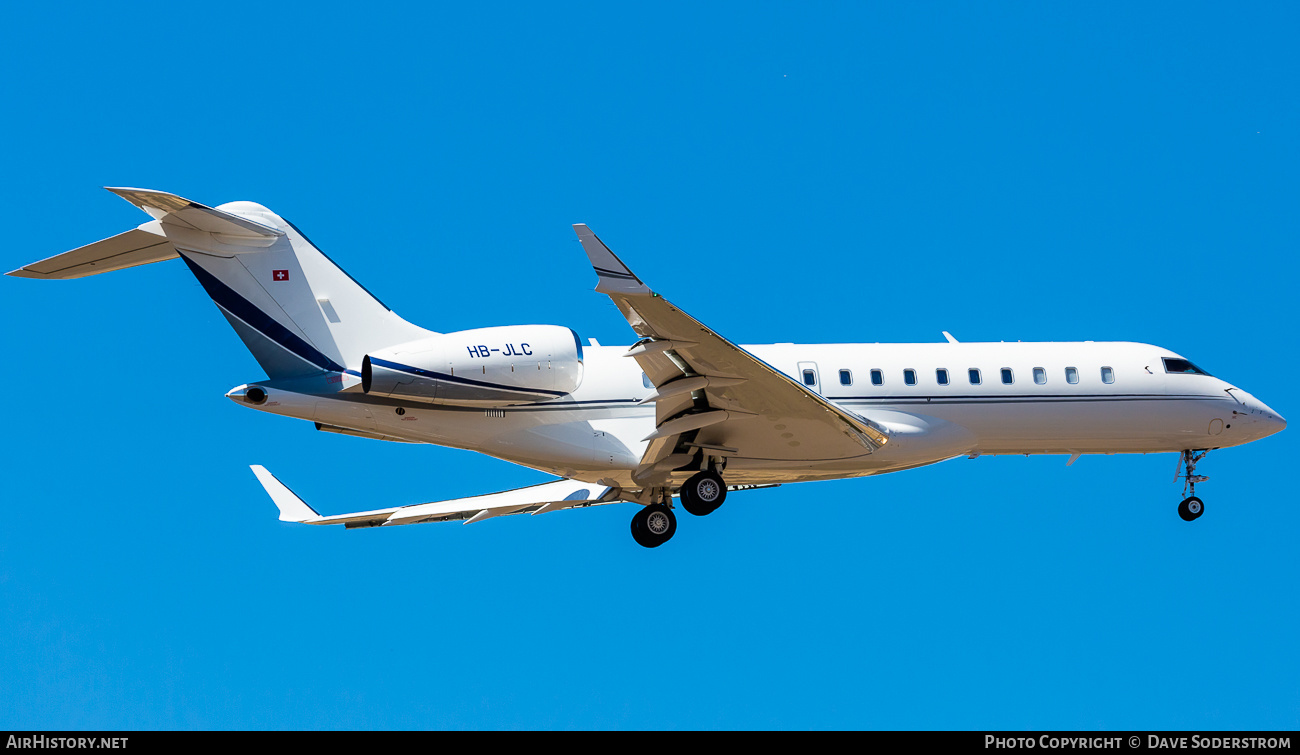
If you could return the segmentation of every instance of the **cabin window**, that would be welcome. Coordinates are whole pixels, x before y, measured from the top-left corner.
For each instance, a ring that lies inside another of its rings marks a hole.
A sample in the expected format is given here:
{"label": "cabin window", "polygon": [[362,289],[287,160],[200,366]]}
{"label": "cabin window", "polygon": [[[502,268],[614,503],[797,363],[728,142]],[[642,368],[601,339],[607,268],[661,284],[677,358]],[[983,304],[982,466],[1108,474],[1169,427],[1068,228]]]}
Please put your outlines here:
{"label": "cabin window", "polygon": [[1035,384],[1042,385],[1046,384],[1046,372],[1044,368],[1036,367],[1033,370],[1033,376]]}
{"label": "cabin window", "polygon": [[940,368],[936,370],[936,378],[939,385],[944,386],[949,385],[949,379],[948,370]]}
{"label": "cabin window", "polygon": [[883,372],[879,369],[872,369],[870,373],[872,385],[877,386],[883,385]]}
{"label": "cabin window", "polygon": [[1178,358],[1163,358],[1164,367],[1166,372],[1172,374],[1195,374],[1209,376],[1209,374],[1186,359]]}
{"label": "cabin window", "polygon": [[1001,383],[1008,385],[1012,384],[1014,379],[1013,372],[1010,368],[1004,368],[1000,369]]}
{"label": "cabin window", "polygon": [[1065,367],[1065,375],[1067,383],[1072,384],[1077,384],[1079,381],[1078,370],[1074,367]]}
{"label": "cabin window", "polygon": [[975,385],[981,385],[981,374],[979,369],[975,368],[970,368],[968,372],[970,384]]}
{"label": "cabin window", "polygon": [[806,369],[802,371],[803,382],[807,386],[815,386],[817,381],[815,371],[811,369]]}
{"label": "cabin window", "polygon": [[1101,374],[1102,382],[1106,384],[1113,384],[1115,380],[1113,369],[1107,366],[1103,366],[1101,369]]}
{"label": "cabin window", "polygon": [[[642,381],[645,388],[650,389],[654,387],[647,374],[643,373],[642,376]],[[539,364],[539,370],[540,368],[540,362]]]}
{"label": "cabin window", "polygon": [[841,369],[839,373],[840,384],[844,386],[851,386],[853,382],[851,370]]}
{"label": "cabin window", "polygon": [[904,369],[904,381],[907,386],[915,386],[917,383],[917,378],[915,370],[911,369]]}

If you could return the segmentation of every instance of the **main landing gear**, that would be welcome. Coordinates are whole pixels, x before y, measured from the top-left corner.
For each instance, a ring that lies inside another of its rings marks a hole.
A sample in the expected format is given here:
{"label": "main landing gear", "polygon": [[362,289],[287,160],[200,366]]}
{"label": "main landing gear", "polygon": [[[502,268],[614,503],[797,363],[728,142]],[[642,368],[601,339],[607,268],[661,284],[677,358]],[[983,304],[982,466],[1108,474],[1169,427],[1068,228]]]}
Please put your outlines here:
{"label": "main landing gear", "polygon": [[1187,497],[1179,504],[1178,509],[1179,516],[1186,521],[1192,521],[1200,517],[1204,511],[1204,505],[1201,499],[1195,495],[1195,483],[1208,481],[1208,477],[1195,475],[1196,464],[1208,454],[1209,450],[1184,450],[1181,455],[1175,481],[1181,477],[1185,480],[1184,493]]}
{"label": "main landing gear", "polygon": [[687,480],[681,489],[679,494],[683,508],[689,513],[696,516],[704,516],[710,514],[723,504],[726,497],[726,486],[721,477],[716,471],[709,469],[698,473]]}
{"label": "main landing gear", "polygon": [[671,508],[663,503],[655,503],[644,507],[636,513],[631,522],[631,533],[636,542],[646,548],[655,548],[670,540],[676,530],[676,518]]}
{"label": "main landing gear", "polygon": [[[655,503],[645,506],[633,516],[631,523],[631,532],[635,541],[644,547],[655,548],[668,541],[675,534],[677,523],[671,505],[671,491],[662,488],[652,500],[658,499]],[[679,492],[682,507],[689,513],[696,516],[704,516],[716,510],[725,501],[727,489],[726,485],[716,468],[711,467],[694,475],[685,482]]]}

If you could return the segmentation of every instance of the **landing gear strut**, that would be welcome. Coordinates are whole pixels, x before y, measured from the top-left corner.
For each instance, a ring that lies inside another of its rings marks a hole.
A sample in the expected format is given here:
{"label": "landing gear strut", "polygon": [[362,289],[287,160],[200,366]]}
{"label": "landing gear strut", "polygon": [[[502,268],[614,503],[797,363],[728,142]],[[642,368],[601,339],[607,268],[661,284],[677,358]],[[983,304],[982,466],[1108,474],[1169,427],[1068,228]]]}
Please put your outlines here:
{"label": "landing gear strut", "polygon": [[1208,450],[1197,451],[1193,450],[1184,450],[1180,459],[1178,470],[1175,477],[1175,481],[1180,477],[1185,478],[1184,493],[1187,497],[1179,504],[1178,511],[1180,517],[1186,521],[1192,521],[1200,517],[1204,511],[1204,504],[1195,494],[1195,483],[1208,481],[1208,477],[1195,475],[1196,464],[1208,454]]}

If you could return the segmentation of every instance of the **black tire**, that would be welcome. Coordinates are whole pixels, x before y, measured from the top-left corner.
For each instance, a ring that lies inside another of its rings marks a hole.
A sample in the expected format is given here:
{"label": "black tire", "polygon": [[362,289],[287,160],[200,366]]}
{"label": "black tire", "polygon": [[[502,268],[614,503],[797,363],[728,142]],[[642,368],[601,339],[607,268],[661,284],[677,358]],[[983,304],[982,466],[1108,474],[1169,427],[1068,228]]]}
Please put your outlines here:
{"label": "black tire", "polygon": [[1178,511],[1180,517],[1185,521],[1192,521],[1200,517],[1204,512],[1204,504],[1198,497],[1193,496],[1186,499],[1179,504]]}
{"label": "black tire", "polygon": [[636,543],[644,547],[650,548],[655,546],[648,543],[643,537],[641,527],[642,511],[638,511],[631,521],[631,533],[633,538]]}
{"label": "black tire", "polygon": [[662,504],[647,505],[633,517],[631,527],[633,536],[636,542],[644,547],[651,548],[657,547],[668,541],[675,534],[676,526],[676,520],[672,510]]}
{"label": "black tire", "polygon": [[683,508],[689,513],[696,516],[704,516],[710,514],[723,504],[726,497],[726,486],[721,477],[715,472],[709,470],[700,472],[688,479],[683,485],[679,493]]}

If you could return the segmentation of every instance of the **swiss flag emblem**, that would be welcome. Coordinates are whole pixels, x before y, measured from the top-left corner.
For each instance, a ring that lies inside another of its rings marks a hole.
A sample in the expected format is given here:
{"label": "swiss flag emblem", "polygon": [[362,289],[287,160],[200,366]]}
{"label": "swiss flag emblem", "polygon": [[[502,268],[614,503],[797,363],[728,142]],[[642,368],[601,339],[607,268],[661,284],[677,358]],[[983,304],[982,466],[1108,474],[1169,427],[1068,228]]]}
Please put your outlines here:
{"label": "swiss flag emblem", "polygon": [[273,281],[289,281],[289,270],[273,270]]}

